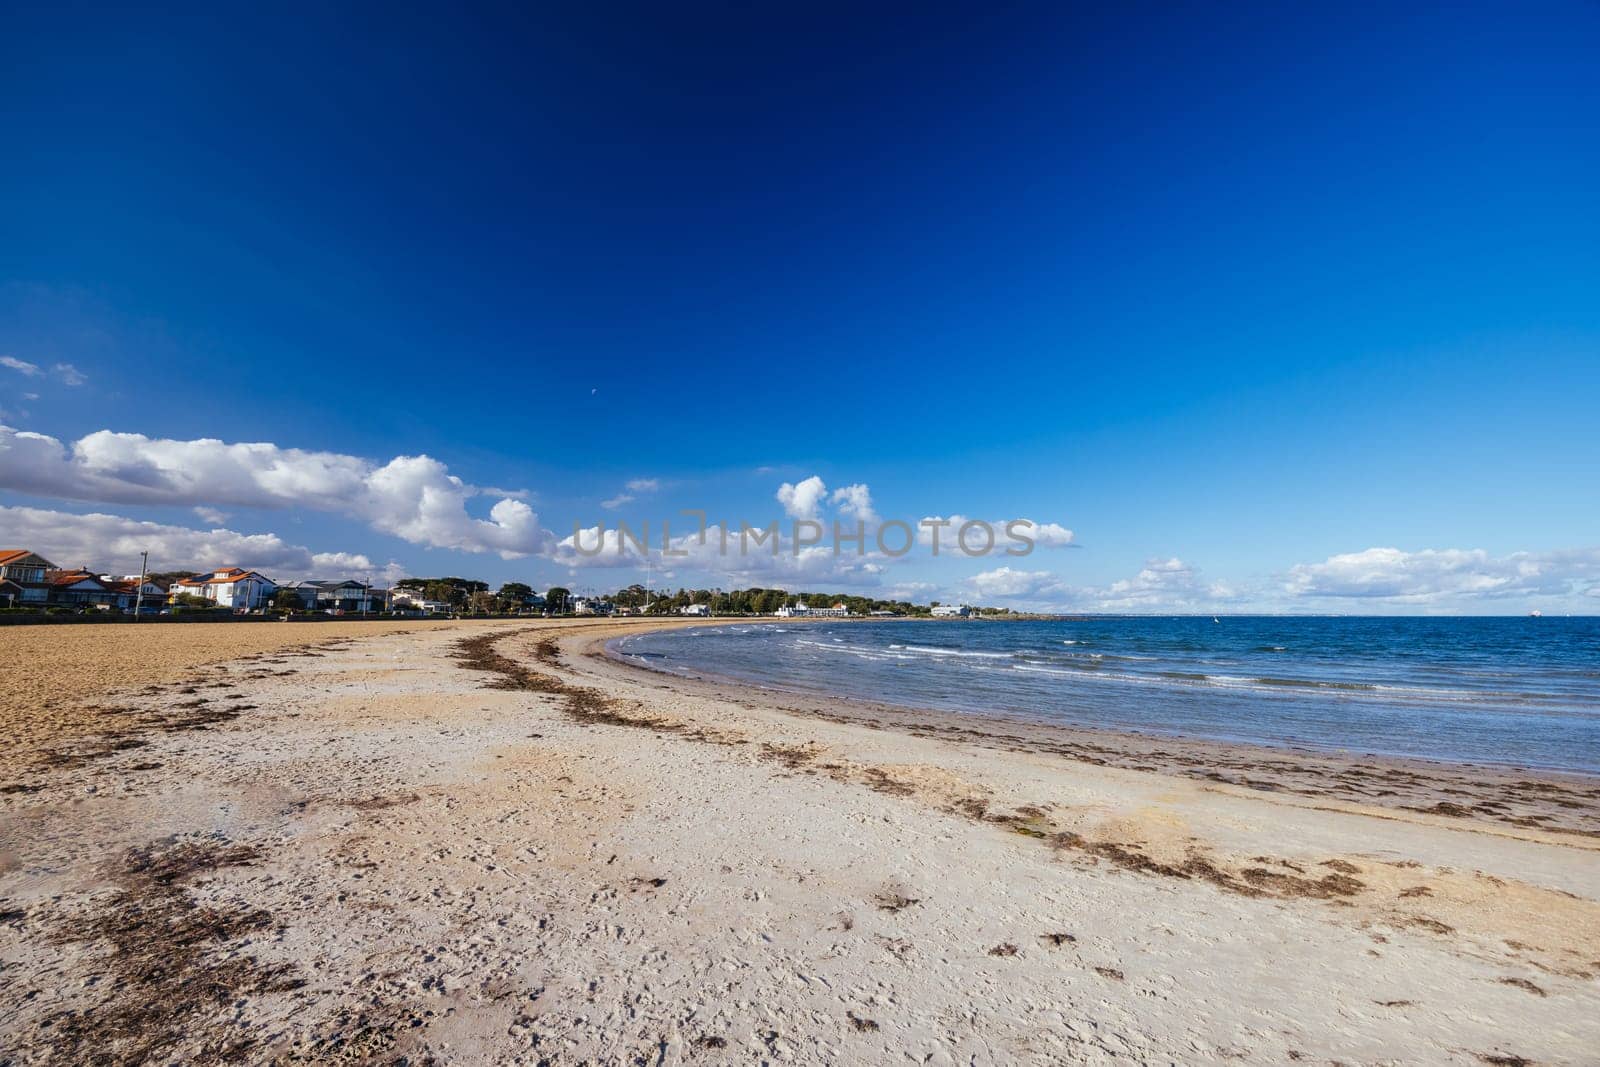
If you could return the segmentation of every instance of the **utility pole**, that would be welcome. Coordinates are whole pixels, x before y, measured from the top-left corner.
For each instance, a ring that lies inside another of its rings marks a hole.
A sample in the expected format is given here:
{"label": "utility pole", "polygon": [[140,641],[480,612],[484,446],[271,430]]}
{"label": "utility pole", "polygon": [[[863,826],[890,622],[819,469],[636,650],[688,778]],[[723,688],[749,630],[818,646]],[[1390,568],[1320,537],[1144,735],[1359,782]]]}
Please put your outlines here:
{"label": "utility pole", "polygon": [[142,609],[143,588],[146,579],[148,559],[148,550],[141,553],[141,569],[138,586],[136,592],[135,622],[139,622]]}

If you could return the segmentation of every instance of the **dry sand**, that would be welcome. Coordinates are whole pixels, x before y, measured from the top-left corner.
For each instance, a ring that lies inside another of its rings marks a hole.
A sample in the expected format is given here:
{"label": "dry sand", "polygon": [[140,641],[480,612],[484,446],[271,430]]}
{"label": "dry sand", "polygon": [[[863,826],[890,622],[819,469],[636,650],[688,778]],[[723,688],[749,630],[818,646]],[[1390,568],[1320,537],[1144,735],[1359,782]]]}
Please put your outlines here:
{"label": "dry sand", "polygon": [[[1593,834],[1600,783],[1079,734],[1022,724],[857,707],[649,675],[602,657],[596,645],[630,623],[334,633],[324,628],[251,659],[185,649],[191,625],[173,638],[174,680],[85,696],[99,711],[76,717],[50,703],[75,732],[28,749],[0,785],[0,1064],[171,1061],[602,1063],[902,1062],[1595,1063],[1600,1045],[1600,842]],[[4,720],[12,727],[44,691],[8,654]],[[1511,789],[1514,805],[1474,810]]]}
{"label": "dry sand", "polygon": [[89,734],[104,724],[94,710],[100,698],[111,691],[176,681],[202,665],[375,634],[401,633],[442,626],[476,625],[449,620],[402,620],[359,622],[274,622],[94,624],[0,626],[0,717],[9,743],[0,759],[0,770],[36,752],[38,748]]}

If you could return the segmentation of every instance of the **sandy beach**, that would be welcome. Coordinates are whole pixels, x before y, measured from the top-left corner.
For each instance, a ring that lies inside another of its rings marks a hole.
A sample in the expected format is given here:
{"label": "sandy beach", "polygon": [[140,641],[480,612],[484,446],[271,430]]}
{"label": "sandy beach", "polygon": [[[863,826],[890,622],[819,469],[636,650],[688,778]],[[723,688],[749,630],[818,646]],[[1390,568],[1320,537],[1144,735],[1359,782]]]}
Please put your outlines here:
{"label": "sandy beach", "polygon": [[7,628],[0,631],[0,714],[10,743],[0,765],[0,1063],[282,1062],[535,1063],[1594,1063],[1600,1046],[1600,780],[1070,730],[1035,723],[888,708],[650,673],[607,656],[604,643],[650,621]]}

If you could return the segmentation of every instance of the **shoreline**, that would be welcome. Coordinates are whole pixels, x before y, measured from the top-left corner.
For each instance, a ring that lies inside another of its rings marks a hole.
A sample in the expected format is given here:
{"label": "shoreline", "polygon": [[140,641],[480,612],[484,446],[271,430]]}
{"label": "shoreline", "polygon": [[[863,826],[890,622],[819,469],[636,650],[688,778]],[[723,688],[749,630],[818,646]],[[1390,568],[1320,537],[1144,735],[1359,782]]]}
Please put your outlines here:
{"label": "shoreline", "polygon": [[1251,789],[1288,792],[1447,818],[1493,818],[1510,826],[1600,839],[1600,775],[1511,764],[1471,763],[1329,749],[1293,743],[1279,745],[1061,723],[998,712],[970,713],[867,700],[817,689],[779,687],[706,672],[691,674],[655,668],[614,648],[615,643],[635,634],[624,634],[590,644],[583,651],[627,670],[680,681],[688,692],[729,701],[751,690],[784,710],[979,743],[1002,744],[1020,751],[1052,752],[1069,759],[1158,772]]}
{"label": "shoreline", "polygon": [[[1020,727],[954,732],[968,722],[692,682],[607,658],[607,640],[640,629],[702,622],[537,621],[432,627],[242,654],[156,682],[96,694],[91,722],[110,724],[0,797],[0,1045],[18,1065],[232,1059],[256,1062],[651,1063],[1288,1062],[1583,1063],[1600,1039],[1600,842],[1585,836],[1217,782],[1196,771],[1237,751],[1072,739]],[[1443,777],[1407,785],[1420,793],[1455,787]]]}
{"label": "shoreline", "polygon": [[[1190,733],[1181,729],[1163,730],[1158,728],[1073,722],[1010,708],[964,707],[937,708],[930,705],[831,691],[821,684],[810,686],[803,682],[785,683],[691,667],[678,670],[638,662],[645,669],[690,679],[797,696],[817,696],[870,707],[890,707],[911,711],[1051,726],[1088,735],[1121,736],[1243,747],[1269,754],[1284,752],[1371,760],[1449,769],[1477,769],[1501,773],[1533,775],[1570,780],[1578,784],[1590,781],[1600,783],[1600,766],[1569,766],[1493,758],[1455,758],[1379,749],[1360,749],[1311,740]],[[882,623],[882,619],[781,620],[789,626],[821,621],[831,624]],[[1143,697],[1135,690],[1129,690],[1126,704],[1137,704]],[[719,625],[750,624],[750,619],[718,620]]]}

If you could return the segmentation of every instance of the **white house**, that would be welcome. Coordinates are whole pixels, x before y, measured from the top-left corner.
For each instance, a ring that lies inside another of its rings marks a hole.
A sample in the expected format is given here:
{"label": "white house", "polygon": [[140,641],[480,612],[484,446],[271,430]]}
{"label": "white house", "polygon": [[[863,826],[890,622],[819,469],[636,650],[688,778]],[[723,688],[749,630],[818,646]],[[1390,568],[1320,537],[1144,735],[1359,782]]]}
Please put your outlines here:
{"label": "white house", "polygon": [[968,617],[971,613],[971,609],[966,605],[937,605],[930,610],[933,617]]}
{"label": "white house", "polygon": [[392,596],[393,606],[398,610],[417,610],[429,615],[449,613],[451,605],[444,601],[428,599],[421,591],[396,589]]}
{"label": "white house", "polygon": [[170,591],[173,595],[186,594],[203,597],[221,606],[240,611],[257,609],[269,604],[278,587],[274,582],[257,572],[231,567],[220,569],[210,574],[179,580],[173,583]]}
{"label": "white house", "polygon": [[846,605],[840,602],[828,607],[809,607],[798,600],[792,605],[784,605],[777,610],[776,615],[780,617],[827,618],[843,618],[849,616],[849,611]]}
{"label": "white house", "polygon": [[680,609],[680,614],[687,616],[709,616],[710,612],[710,608],[708,604],[701,604],[697,603],[686,605]]}
{"label": "white house", "polygon": [[597,598],[581,597],[572,600],[572,611],[577,615],[611,615],[614,609],[611,603]]}

